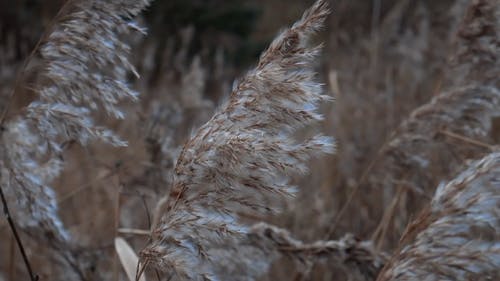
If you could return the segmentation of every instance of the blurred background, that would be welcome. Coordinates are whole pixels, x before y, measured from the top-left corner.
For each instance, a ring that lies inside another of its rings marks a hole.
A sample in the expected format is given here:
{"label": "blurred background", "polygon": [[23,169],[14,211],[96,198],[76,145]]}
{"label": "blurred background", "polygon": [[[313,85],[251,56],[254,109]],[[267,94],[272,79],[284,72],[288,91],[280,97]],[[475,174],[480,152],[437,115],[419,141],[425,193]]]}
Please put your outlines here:
{"label": "blurred background", "polygon": [[[338,150],[336,155],[311,162],[311,174],[295,180],[301,188],[296,200],[281,215],[262,219],[289,229],[293,235],[306,241],[338,238],[349,232],[364,240],[373,240],[378,250],[393,251],[409,220],[428,202],[438,182],[451,178],[449,171],[436,169],[425,181],[414,184],[418,174],[395,172],[385,153],[387,141],[395,134],[400,123],[407,118],[412,110],[427,102],[448,84],[446,73],[458,24],[463,16],[465,0],[420,1],[402,0],[331,0],[332,13],[323,29],[312,44],[324,43],[324,50],[317,62],[318,80],[325,84],[325,92],[335,98],[335,102],[324,106],[325,121],[315,128],[337,138]],[[192,131],[209,119],[214,110],[229,93],[234,82],[257,62],[260,53],[280,30],[294,22],[313,1],[300,0],[156,0],[138,21],[149,30],[147,36],[134,35],[126,39],[132,45],[131,56],[141,76],[140,80],[130,77],[134,87],[142,95],[139,104],[129,104],[125,121],[108,120],[102,115],[102,122],[115,129],[130,145],[119,150],[99,143],[84,149],[74,144],[69,150],[64,175],[54,183],[58,193],[60,212],[66,226],[82,248],[82,255],[92,255],[93,263],[88,266],[89,275],[125,278],[114,258],[113,240],[116,235],[124,236],[138,252],[147,242],[147,235],[136,230],[148,230],[150,217],[157,200],[168,191],[173,164],[180,147]],[[13,86],[17,72],[64,1],[60,0],[0,0],[0,106],[22,107],[34,98],[28,91],[10,104],[8,96]],[[316,261],[306,269],[294,267],[291,261],[284,258],[275,263],[269,273],[261,280],[365,280],[328,259]],[[5,222],[0,220],[0,267],[4,280],[25,280],[25,270]],[[43,245],[29,245],[29,253],[42,280],[48,280],[58,271],[44,262]],[[387,182],[386,173],[399,175]]]}

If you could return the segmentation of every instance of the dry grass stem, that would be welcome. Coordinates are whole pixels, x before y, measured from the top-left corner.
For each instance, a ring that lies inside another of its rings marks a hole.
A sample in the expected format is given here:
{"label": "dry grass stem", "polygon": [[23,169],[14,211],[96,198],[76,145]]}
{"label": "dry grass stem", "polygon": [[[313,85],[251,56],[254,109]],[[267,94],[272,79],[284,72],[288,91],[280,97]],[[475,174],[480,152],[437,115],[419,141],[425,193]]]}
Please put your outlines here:
{"label": "dry grass stem", "polygon": [[139,265],[139,258],[135,253],[132,247],[121,237],[117,237],[115,240],[115,249],[122,265],[128,277],[129,281],[146,281],[146,279],[143,275],[136,280],[135,275],[136,277],[136,269]]}
{"label": "dry grass stem", "polygon": [[357,239],[351,234],[347,234],[339,240],[317,241],[310,243],[305,243],[292,237],[288,231],[265,223],[260,223],[252,226],[249,235],[256,245],[266,245],[261,247],[267,247],[271,251],[277,251],[283,255],[287,256],[302,265],[306,265],[313,260],[330,258],[340,266],[347,267],[349,271],[358,271],[367,280],[374,280],[388,259],[387,254],[376,250],[372,241],[361,241]]}

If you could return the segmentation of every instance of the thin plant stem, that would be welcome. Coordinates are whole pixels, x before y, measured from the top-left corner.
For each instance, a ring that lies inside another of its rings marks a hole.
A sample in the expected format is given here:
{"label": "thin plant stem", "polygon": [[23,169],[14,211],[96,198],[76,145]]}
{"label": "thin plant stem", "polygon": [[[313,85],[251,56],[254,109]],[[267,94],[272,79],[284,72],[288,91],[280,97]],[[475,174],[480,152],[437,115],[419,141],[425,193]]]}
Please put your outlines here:
{"label": "thin plant stem", "polygon": [[496,146],[485,143],[468,137],[460,134],[455,133],[451,131],[446,130],[442,130],[439,132],[449,137],[457,139],[461,141],[475,145],[481,147],[485,148],[491,151],[495,151],[497,148]]}

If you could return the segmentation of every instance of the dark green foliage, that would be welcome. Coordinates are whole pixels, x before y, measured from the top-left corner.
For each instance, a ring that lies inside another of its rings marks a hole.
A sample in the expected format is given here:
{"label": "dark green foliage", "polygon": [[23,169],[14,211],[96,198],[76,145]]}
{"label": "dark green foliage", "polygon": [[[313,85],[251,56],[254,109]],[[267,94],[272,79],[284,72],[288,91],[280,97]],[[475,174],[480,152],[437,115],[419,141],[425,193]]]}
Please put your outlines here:
{"label": "dark green foliage", "polygon": [[240,37],[246,37],[252,31],[259,14],[259,10],[249,1],[244,0],[230,1],[213,0],[209,1],[196,1],[175,0],[173,1],[159,1],[155,2],[145,15],[150,26],[152,26],[152,31],[157,32],[174,31],[188,25],[192,25],[200,32],[204,32],[208,30],[219,32],[228,32],[236,35]]}
{"label": "dark green foliage", "polygon": [[145,14],[147,25],[150,29],[150,34],[156,38],[160,46],[165,46],[167,40],[175,39],[175,50],[182,49],[179,31],[189,26],[194,28],[194,35],[189,45],[188,54],[190,56],[204,52],[204,56],[212,57],[218,47],[223,49],[230,64],[238,66],[245,66],[247,61],[253,61],[263,49],[264,43],[260,44],[250,43],[249,37],[253,31],[259,18],[261,11],[252,1],[244,0],[229,1],[217,0],[204,1],[194,0],[190,1],[180,0],[172,1],[156,1]]}

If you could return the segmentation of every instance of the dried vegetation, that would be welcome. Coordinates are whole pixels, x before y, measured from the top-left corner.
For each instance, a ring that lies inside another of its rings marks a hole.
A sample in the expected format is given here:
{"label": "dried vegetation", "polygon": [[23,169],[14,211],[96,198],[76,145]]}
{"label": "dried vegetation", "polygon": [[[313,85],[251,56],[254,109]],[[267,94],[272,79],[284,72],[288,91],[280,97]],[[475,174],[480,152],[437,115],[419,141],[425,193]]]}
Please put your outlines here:
{"label": "dried vegetation", "polygon": [[[48,280],[134,280],[170,280],[495,280],[500,278],[500,157],[497,144],[500,139],[500,6],[496,0],[394,1],[316,1],[295,24],[279,33],[247,72],[243,72],[269,35],[307,9],[302,1],[196,1],[158,1],[141,15],[151,1],[55,1],[32,1],[35,8],[23,9],[27,3],[20,1],[16,7],[0,0],[0,88],[1,106],[0,185],[20,237],[15,237],[8,222],[0,221],[0,281],[30,279],[14,239],[20,238],[31,268],[31,279]],[[30,30],[25,13],[40,14],[38,26]],[[261,19],[256,21],[258,7],[262,7]],[[334,157],[334,144],[333,135],[339,146]],[[150,27],[146,37],[142,25]]]}

